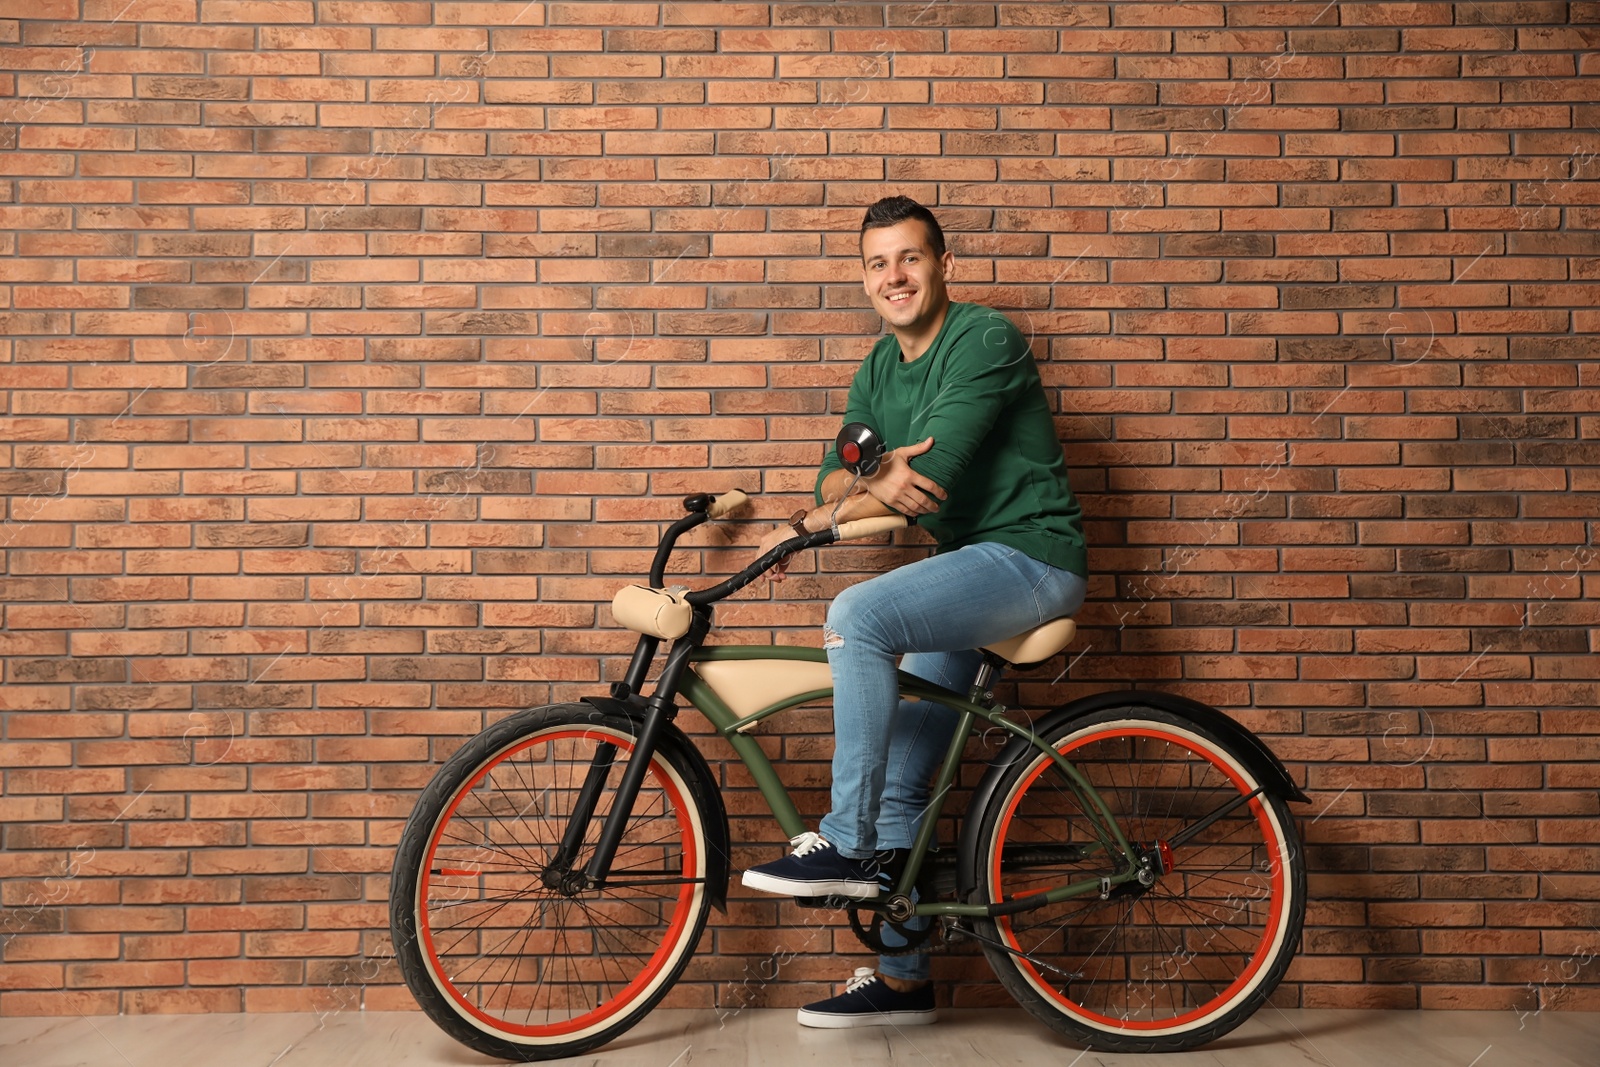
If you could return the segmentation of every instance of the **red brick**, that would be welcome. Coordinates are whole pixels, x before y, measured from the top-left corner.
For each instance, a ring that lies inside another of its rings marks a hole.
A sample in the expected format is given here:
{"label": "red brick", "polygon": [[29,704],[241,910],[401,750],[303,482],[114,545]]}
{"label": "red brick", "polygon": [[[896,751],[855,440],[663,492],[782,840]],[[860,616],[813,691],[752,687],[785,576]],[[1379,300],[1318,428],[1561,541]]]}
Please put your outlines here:
{"label": "red brick", "polygon": [[[0,979],[0,990],[24,990],[33,989],[59,991],[63,985],[64,968],[59,964],[39,963],[41,964],[13,964],[7,967],[5,974]],[[0,993],[0,997],[8,994]]]}
{"label": "red brick", "polygon": [[66,991],[58,989],[50,992],[31,993],[25,992],[0,992],[0,1007],[9,1015],[118,1015],[119,994],[116,990],[80,990]]}

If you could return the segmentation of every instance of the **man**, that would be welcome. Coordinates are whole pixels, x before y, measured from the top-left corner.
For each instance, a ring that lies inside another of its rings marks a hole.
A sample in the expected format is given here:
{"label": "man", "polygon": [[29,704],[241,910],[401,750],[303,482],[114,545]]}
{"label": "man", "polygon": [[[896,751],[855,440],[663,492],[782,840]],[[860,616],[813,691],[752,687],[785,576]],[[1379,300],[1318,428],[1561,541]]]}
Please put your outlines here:
{"label": "man", "polygon": [[[1012,322],[989,308],[951,301],[945,284],[955,264],[932,212],[907,197],[888,197],[867,209],[861,235],[863,284],[889,329],[853,377],[844,421],[868,423],[884,438],[888,451],[878,471],[845,497],[852,478],[831,451],[818,474],[817,507],[792,519],[795,527],[817,532],[838,521],[898,513],[914,517],[939,542],[935,554],[849,588],[830,606],[823,638],[835,681],[832,809],[816,833],[796,838],[791,856],[747,870],[743,884],[759,890],[805,897],[836,895],[868,900],[879,895],[882,857],[911,845],[930,790],[930,780],[949,743],[955,715],[937,704],[899,700],[895,657],[905,654],[900,670],[964,693],[982,660],[976,649],[1077,610],[1085,596],[1086,554],[1079,507],[1068,485],[1064,459],[1031,350]],[[800,1022],[822,1027],[926,1023],[936,1018],[926,955],[883,956],[877,975],[859,973],[842,995],[801,1008]],[[763,554],[796,532],[779,526],[760,545]]]}

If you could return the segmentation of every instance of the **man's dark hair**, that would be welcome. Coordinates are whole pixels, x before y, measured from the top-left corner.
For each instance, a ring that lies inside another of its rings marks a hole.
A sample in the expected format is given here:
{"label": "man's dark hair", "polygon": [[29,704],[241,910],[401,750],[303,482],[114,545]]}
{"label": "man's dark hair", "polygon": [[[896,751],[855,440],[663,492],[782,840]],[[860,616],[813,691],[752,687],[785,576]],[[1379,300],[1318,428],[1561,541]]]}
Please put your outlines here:
{"label": "man's dark hair", "polygon": [[931,211],[911,198],[903,196],[890,196],[879,200],[868,208],[862,222],[861,231],[863,235],[870,229],[891,227],[908,219],[918,219],[924,223],[928,233],[934,258],[939,258],[944,255],[946,248],[942,229]]}

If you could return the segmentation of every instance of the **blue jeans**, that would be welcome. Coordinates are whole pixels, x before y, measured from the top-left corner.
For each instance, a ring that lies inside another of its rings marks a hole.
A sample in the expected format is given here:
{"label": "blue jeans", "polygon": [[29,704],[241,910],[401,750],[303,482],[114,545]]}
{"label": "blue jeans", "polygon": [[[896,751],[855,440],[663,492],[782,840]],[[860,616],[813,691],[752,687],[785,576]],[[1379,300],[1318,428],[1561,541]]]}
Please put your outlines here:
{"label": "blue jeans", "polygon": [[[824,641],[835,682],[832,810],[821,820],[820,831],[845,857],[868,858],[878,849],[909,848],[929,799],[931,780],[949,745],[958,714],[934,702],[900,700],[895,658],[905,653],[902,671],[964,694],[982,661],[975,649],[1076,611],[1086,596],[1085,578],[1038,561],[1014,548],[996,543],[982,543],[908,564],[845,590],[829,608]],[[929,975],[926,955],[882,957],[879,973],[915,980]],[[887,944],[899,940],[892,931],[885,931]]]}

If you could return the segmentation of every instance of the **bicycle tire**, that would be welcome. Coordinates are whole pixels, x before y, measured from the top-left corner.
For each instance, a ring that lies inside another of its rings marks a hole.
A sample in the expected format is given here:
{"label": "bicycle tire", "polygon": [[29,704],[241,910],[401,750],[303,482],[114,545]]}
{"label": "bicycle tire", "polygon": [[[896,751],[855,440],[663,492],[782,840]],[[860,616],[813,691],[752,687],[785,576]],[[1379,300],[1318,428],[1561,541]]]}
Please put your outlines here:
{"label": "bicycle tire", "polygon": [[[1195,1049],[1234,1029],[1267,1001],[1287,970],[1298,944],[1306,903],[1306,864],[1285,801],[1263,790],[1176,847],[1171,840],[1211,812],[1262,787],[1245,760],[1222,739],[1176,714],[1154,707],[1132,706],[1106,709],[1060,725],[1046,741],[1079,769],[1101,795],[1130,842],[1167,868],[1148,888],[1137,883],[975,923],[986,955],[1003,986],[1031,1014],[1078,1043],[1100,1052],[1143,1053]],[[1059,845],[1093,845],[1097,838],[1065,775],[1044,752],[1032,748],[1007,769],[979,818],[976,901],[989,904],[1110,872],[1106,849],[1069,859]]]}
{"label": "bicycle tire", "polygon": [[530,709],[509,717],[478,734],[439,767],[404,828],[393,866],[390,901],[391,929],[401,972],[417,1003],[446,1033],[478,1052],[508,1060],[533,1061],[578,1055],[605,1044],[630,1028],[666,996],[685,968],[702,934],[713,893],[708,881],[707,790],[713,788],[682,754],[689,744],[674,727],[665,725],[612,867],[611,886],[570,895],[542,880],[595,750],[603,742],[618,749],[574,865],[579,871],[592,850],[636,741],[639,724],[582,703]]}

